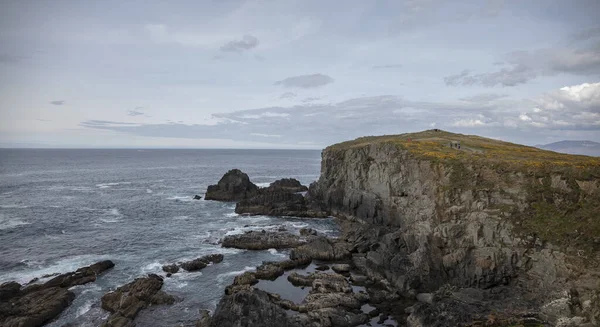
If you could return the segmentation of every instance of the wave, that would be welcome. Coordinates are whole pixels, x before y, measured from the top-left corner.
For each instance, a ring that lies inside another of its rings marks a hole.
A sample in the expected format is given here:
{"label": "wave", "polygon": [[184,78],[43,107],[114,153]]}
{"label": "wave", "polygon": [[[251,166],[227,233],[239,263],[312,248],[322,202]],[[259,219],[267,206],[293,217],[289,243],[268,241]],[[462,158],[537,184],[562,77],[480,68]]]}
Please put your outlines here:
{"label": "wave", "polygon": [[0,214],[0,230],[6,230],[16,228],[20,226],[29,225],[32,223],[27,221],[26,221],[16,218],[7,217],[7,216],[1,213]]}
{"label": "wave", "polygon": [[148,188],[146,189],[146,193],[150,194],[154,193],[152,192],[154,191]]}
{"label": "wave", "polygon": [[268,251],[271,255],[283,257],[287,257],[287,255],[279,252],[276,249],[272,248],[270,249],[268,249]]}
{"label": "wave", "polygon": [[22,209],[29,208],[29,206],[19,205],[14,204],[11,204],[7,205],[0,205],[0,208],[5,209],[10,209],[14,208],[15,209]]}
{"label": "wave", "polygon": [[228,272],[217,275],[215,279],[216,279],[219,284],[222,284],[225,280],[226,278],[243,274],[244,272],[251,271],[255,270],[255,267],[253,267],[246,266],[243,270],[233,271]]}
{"label": "wave", "polygon": [[103,189],[112,187],[113,186],[124,185],[133,184],[130,182],[111,182],[107,183],[104,183],[96,184],[96,187]]}
{"label": "wave", "polygon": [[262,188],[263,187],[269,187],[271,183],[272,182],[263,182],[259,183],[255,183],[255,185]]}
{"label": "wave", "polygon": [[87,300],[82,306],[78,308],[76,312],[75,317],[79,317],[83,315],[89,311],[91,309],[93,302],[92,300]]}

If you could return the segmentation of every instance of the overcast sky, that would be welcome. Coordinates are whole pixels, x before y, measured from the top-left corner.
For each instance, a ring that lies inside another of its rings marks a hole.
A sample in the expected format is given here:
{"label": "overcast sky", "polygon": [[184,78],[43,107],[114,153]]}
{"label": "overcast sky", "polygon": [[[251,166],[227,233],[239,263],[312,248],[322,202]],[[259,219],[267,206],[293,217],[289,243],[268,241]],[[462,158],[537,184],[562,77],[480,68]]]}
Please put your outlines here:
{"label": "overcast sky", "polygon": [[365,135],[395,134],[433,128],[492,137],[527,144],[539,144],[568,139],[600,141],[600,0],[508,0],[452,1],[440,0],[342,1],[274,0],[252,1],[162,1],[154,0],[132,1],[5,1],[0,2],[0,146],[37,147],[163,147],[316,148]]}

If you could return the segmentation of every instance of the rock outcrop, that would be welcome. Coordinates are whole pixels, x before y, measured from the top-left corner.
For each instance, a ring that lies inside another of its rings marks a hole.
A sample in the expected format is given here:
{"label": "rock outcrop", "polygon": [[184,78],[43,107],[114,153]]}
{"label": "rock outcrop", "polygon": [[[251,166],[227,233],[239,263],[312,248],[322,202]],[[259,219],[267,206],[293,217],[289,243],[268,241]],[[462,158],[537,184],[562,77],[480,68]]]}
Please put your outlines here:
{"label": "rock outcrop", "polygon": [[[536,319],[553,324],[566,321],[591,321],[591,315],[579,309],[585,303],[591,303],[598,279],[600,220],[600,161],[596,158],[564,155],[498,141],[437,131],[427,131],[421,133],[393,136],[363,138],[329,147],[322,152],[321,179],[310,187],[308,197],[334,216],[342,218],[343,241],[350,246],[354,265],[372,279],[386,281],[406,297],[414,297],[420,293],[434,293],[447,285],[457,288],[450,295],[436,296],[430,303],[420,302],[409,319],[411,326],[443,326],[423,318],[429,316],[458,316],[446,324],[457,325],[469,323],[494,312],[499,322],[511,315],[515,320]],[[466,302],[454,299],[466,288],[478,289],[482,294]],[[549,310],[548,303],[567,303],[576,302],[565,310]],[[294,250],[295,257],[302,255],[314,257],[305,245]],[[516,303],[514,308],[503,306],[502,301]],[[448,147],[455,141],[460,141],[461,148]],[[574,301],[570,289],[575,289],[579,295]],[[332,246],[321,242],[326,254]],[[527,299],[520,303],[514,298]],[[520,306],[528,312],[516,310]]]}
{"label": "rock outcrop", "polygon": [[210,254],[196,259],[184,262],[173,264],[163,265],[162,270],[167,273],[167,277],[169,277],[173,274],[179,272],[181,268],[189,272],[197,271],[203,269],[212,263],[213,264],[222,262],[224,258],[224,254]]}
{"label": "rock outcrop", "polygon": [[11,282],[0,285],[0,325],[8,327],[29,327],[42,326],[58,316],[62,311],[68,307],[75,298],[75,294],[67,289],[70,287],[96,281],[98,275],[115,266],[113,262],[107,260],[85,267],[79,268],[77,271],[59,275],[42,284],[29,284],[26,288],[15,282]]}
{"label": "rock outcrop", "polygon": [[285,232],[269,232],[262,230],[264,231],[250,231],[243,234],[225,236],[222,241],[222,246],[228,248],[234,248],[252,250],[264,250],[274,248],[274,249],[291,248],[297,247],[306,243],[306,238]]}
{"label": "rock outcrop", "polygon": [[205,200],[230,201],[238,201],[250,198],[256,195],[259,188],[253,183],[249,179],[248,175],[237,169],[233,169],[224,174],[224,175],[218,182],[218,184],[208,186],[205,196]]}
{"label": "rock outcrop", "polygon": [[140,311],[152,305],[173,304],[175,299],[161,290],[163,283],[163,279],[159,276],[154,274],[150,274],[146,277],[138,278],[132,282],[118,288],[114,291],[106,294],[102,297],[102,308],[112,313],[102,325],[102,327],[117,327],[134,326],[133,321]]}
{"label": "rock outcrop", "polygon": [[306,199],[304,193],[309,189],[302,185],[295,179],[282,179],[274,182],[268,187],[260,189],[255,196],[242,200],[236,204],[235,212],[239,214],[280,216],[313,217],[328,217],[327,213],[311,207]]}

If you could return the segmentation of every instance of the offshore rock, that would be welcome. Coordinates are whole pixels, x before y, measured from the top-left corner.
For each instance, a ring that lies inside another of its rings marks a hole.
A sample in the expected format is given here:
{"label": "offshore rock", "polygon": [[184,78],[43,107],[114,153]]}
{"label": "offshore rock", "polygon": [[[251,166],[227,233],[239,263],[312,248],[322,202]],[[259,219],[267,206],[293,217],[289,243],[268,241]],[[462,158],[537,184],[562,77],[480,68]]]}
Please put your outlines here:
{"label": "offshore rock", "polygon": [[328,217],[327,213],[310,207],[309,203],[302,192],[306,192],[308,188],[300,184],[300,182],[294,179],[281,179],[272,183],[269,187],[260,189],[255,196],[242,200],[236,204],[235,212],[239,214],[280,216],[313,217]]}
{"label": "offshore rock", "polygon": [[233,169],[224,174],[224,176],[219,180],[218,184],[208,186],[205,196],[205,200],[230,201],[238,201],[252,197],[258,193],[258,187],[250,181],[249,176],[238,169]]}
{"label": "offshore rock", "polygon": [[268,232],[264,231],[250,231],[244,234],[230,235],[223,238],[222,243],[222,247],[255,250],[264,250],[273,248],[277,249],[297,247],[306,243],[306,240],[300,236],[284,232]]}
{"label": "offshore rock", "polygon": [[75,297],[74,293],[67,289],[73,286],[80,285],[95,281],[98,275],[114,266],[112,262],[107,260],[85,267],[80,268],[76,271],[63,274],[57,276],[43,284],[31,284],[27,287],[23,287],[19,284],[15,282],[11,282],[0,285],[0,325],[8,327],[34,327],[43,325],[55,318],[65,309],[71,304]]}
{"label": "offshore rock", "polygon": [[132,282],[122,286],[116,290],[105,294],[102,298],[102,308],[112,313],[101,327],[132,326],[134,319],[140,311],[152,305],[172,304],[176,301],[172,296],[160,291],[163,285],[163,278],[154,274],[150,274],[146,277],[138,278]]}

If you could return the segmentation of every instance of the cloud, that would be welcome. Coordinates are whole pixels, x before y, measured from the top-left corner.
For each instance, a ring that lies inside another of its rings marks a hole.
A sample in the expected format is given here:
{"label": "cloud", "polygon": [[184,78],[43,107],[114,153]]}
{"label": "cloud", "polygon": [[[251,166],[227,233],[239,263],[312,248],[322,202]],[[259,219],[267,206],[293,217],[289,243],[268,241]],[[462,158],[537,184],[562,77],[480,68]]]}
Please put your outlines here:
{"label": "cloud", "polygon": [[308,103],[320,100],[321,99],[323,98],[321,97],[307,97],[303,99],[302,98],[301,102],[306,103]]}
{"label": "cloud", "polygon": [[242,39],[237,41],[231,41],[221,47],[219,51],[226,52],[233,52],[240,53],[254,48],[258,46],[259,42],[258,38],[254,36],[250,35],[244,35]]}
{"label": "cloud", "polygon": [[137,107],[133,110],[129,110],[128,115],[131,116],[137,116],[144,115],[144,112],[140,111],[140,110],[144,108],[140,107]]}
{"label": "cloud", "polygon": [[597,38],[600,38],[600,26],[596,26],[598,27],[594,27],[582,30],[576,33],[572,34],[570,38],[571,38],[572,41],[584,41]]}
{"label": "cloud", "polygon": [[460,98],[460,100],[470,102],[489,102],[508,97],[508,95],[504,94],[488,93],[484,93],[482,94],[478,94],[478,95]]}
{"label": "cloud", "polygon": [[488,73],[472,74],[471,70],[464,70],[458,74],[445,77],[444,82],[449,86],[457,86],[461,85],[465,86],[478,85],[489,87],[500,85],[503,86],[514,86],[525,83],[540,76],[553,76],[561,74],[569,74],[587,76],[592,76],[600,74],[600,44],[593,47],[585,49],[568,49],[562,48],[546,49],[542,49],[530,52],[528,51],[519,51],[506,54],[504,58],[509,67],[503,67],[499,71]]}
{"label": "cloud", "polygon": [[296,97],[297,95],[296,93],[290,92],[286,92],[282,94],[279,98],[280,99],[291,99]]}
{"label": "cloud", "polygon": [[294,88],[306,88],[304,89],[312,88],[316,88],[321,87],[334,82],[333,78],[329,76],[318,73],[316,74],[304,75],[289,77],[279,81],[275,82],[275,85],[281,85],[285,87]]}
{"label": "cloud", "polygon": [[65,100],[55,100],[48,102],[53,105],[60,106],[65,104]]}
{"label": "cloud", "polygon": [[397,69],[403,67],[403,65],[401,64],[388,64],[384,65],[378,65],[372,66],[372,69],[378,70],[381,69]]}
{"label": "cloud", "polygon": [[25,57],[13,55],[6,53],[0,53],[0,64],[15,64],[20,62]]}

